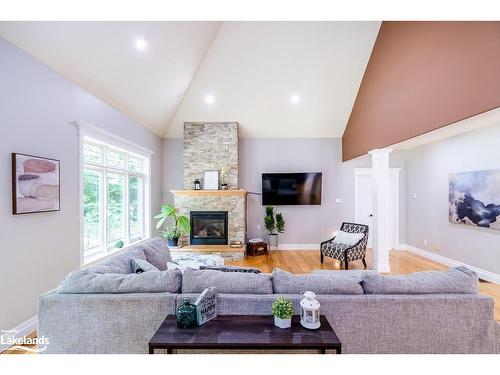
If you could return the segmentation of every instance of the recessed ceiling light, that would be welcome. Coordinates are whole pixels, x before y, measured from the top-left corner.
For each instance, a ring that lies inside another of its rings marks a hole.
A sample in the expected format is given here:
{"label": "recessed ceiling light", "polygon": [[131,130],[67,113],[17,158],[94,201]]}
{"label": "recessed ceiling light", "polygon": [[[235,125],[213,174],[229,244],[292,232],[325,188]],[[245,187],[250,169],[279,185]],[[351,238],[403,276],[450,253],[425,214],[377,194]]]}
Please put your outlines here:
{"label": "recessed ceiling light", "polygon": [[211,104],[215,103],[215,96],[211,94],[209,94],[205,96],[205,101],[207,104]]}
{"label": "recessed ceiling light", "polygon": [[143,39],[139,38],[135,40],[135,46],[137,50],[142,51],[146,49],[147,45],[146,41]]}
{"label": "recessed ceiling light", "polygon": [[297,104],[300,103],[301,99],[301,96],[299,94],[295,93],[293,94],[292,94],[290,98],[290,102],[293,104]]}

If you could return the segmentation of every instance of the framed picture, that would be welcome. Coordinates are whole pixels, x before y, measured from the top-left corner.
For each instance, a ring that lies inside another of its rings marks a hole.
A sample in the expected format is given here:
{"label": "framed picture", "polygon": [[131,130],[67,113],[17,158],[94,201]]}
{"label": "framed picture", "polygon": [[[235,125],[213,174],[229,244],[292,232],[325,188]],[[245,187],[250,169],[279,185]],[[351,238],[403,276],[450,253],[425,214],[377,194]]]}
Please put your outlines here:
{"label": "framed picture", "polygon": [[203,189],[208,190],[218,190],[219,188],[219,172],[216,170],[210,170],[208,171],[204,171],[203,188]]}
{"label": "framed picture", "polygon": [[481,170],[475,171],[455,173],[449,175],[449,222],[493,229],[500,230],[500,170]]}
{"label": "framed picture", "polygon": [[17,153],[12,153],[12,189],[13,215],[55,211],[60,211],[60,161],[58,160]]}

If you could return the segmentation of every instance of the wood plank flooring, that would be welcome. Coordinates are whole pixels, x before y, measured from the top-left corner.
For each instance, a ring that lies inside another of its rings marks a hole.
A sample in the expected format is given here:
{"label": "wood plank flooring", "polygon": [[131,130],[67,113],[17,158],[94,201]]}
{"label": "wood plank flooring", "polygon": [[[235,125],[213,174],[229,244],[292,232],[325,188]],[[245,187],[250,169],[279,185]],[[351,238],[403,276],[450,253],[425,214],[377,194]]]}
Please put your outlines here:
{"label": "wood plank flooring", "polygon": [[[264,272],[271,272],[276,267],[295,273],[307,273],[317,269],[340,269],[340,262],[326,257],[322,265],[319,260],[319,251],[301,250],[287,250],[285,251],[272,251],[267,255],[252,257],[239,261],[227,261],[226,264],[231,265],[236,265],[257,268]],[[390,258],[391,274],[406,274],[414,272],[429,270],[443,270],[449,267],[430,260],[406,251],[390,251]],[[480,292],[493,298],[495,302],[494,314],[497,321],[500,321],[500,285],[487,282],[481,282],[480,287]],[[362,261],[356,261],[349,264],[349,269],[363,269]],[[366,260],[369,268],[373,265],[371,251],[368,251]],[[6,350],[1,354],[29,354],[25,352]]]}

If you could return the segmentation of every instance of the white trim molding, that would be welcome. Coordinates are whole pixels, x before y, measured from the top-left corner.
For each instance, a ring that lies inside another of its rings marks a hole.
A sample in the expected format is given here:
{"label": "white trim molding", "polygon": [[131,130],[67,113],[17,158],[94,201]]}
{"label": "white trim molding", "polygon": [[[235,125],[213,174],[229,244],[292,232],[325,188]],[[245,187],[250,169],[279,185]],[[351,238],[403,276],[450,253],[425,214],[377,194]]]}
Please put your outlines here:
{"label": "white trim molding", "polygon": [[446,257],[435,253],[406,244],[402,244],[402,248],[410,252],[421,256],[445,265],[452,267],[464,266],[476,272],[479,278],[496,284],[500,284],[500,275],[468,264]]}
{"label": "white trim molding", "polygon": [[278,249],[276,250],[311,250],[318,251],[320,248],[320,244],[316,243],[317,244],[278,244]]}
{"label": "white trim molding", "polygon": [[[2,336],[7,335],[16,339],[21,339],[31,334],[37,330],[38,323],[37,316],[35,316],[22,323],[10,330],[2,332]],[[2,343],[3,339],[0,343],[0,353],[4,351],[10,347],[10,345]]]}

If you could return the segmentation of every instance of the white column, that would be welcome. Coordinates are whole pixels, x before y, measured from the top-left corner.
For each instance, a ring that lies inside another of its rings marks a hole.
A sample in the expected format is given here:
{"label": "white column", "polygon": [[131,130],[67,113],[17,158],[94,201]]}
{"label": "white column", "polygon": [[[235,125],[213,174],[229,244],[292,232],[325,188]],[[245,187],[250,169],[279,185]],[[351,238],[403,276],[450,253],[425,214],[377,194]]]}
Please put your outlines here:
{"label": "white column", "polygon": [[373,221],[372,230],[374,266],[374,270],[380,273],[386,273],[390,272],[389,257],[389,252],[388,231],[387,227],[388,223],[389,191],[389,153],[393,150],[389,149],[376,149],[369,152],[372,157],[373,191]]}

